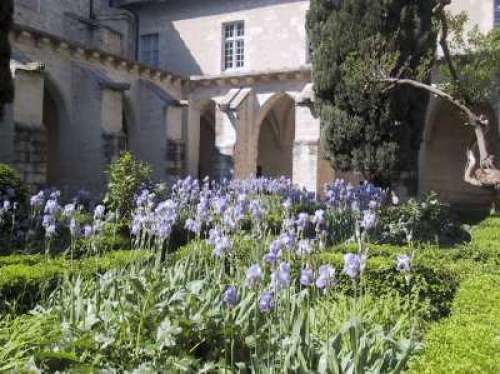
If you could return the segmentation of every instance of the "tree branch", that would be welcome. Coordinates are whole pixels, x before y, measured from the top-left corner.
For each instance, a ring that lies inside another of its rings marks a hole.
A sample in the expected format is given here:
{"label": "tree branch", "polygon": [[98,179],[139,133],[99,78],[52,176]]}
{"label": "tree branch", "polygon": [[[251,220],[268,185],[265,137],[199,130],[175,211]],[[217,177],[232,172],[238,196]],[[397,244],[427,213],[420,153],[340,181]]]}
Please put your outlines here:
{"label": "tree branch", "polygon": [[450,95],[443,91],[431,85],[414,80],[410,79],[390,78],[383,78],[378,80],[379,82],[383,83],[387,83],[393,86],[400,85],[407,85],[412,86],[419,89],[422,89],[443,99],[450,103],[457,108],[466,115],[469,124],[473,126],[479,126],[481,127],[487,125],[487,121],[480,116],[477,115],[465,105],[459,101],[455,99]]}
{"label": "tree branch", "polygon": [[460,81],[458,73],[453,63],[450,50],[448,44],[449,27],[448,22],[445,11],[445,7],[451,4],[451,0],[441,0],[434,10],[434,14],[435,13],[439,19],[442,27],[439,43],[442,49],[446,63],[449,67],[450,73],[455,84],[459,85]]}
{"label": "tree branch", "polygon": [[473,126],[479,150],[481,167],[487,169],[495,169],[494,162],[493,163],[494,156],[489,153],[484,128],[488,126],[488,120],[484,116],[475,114],[471,109],[445,92],[428,84],[410,79],[388,78],[378,79],[379,82],[389,84],[391,88],[398,85],[407,85],[424,90],[443,99],[457,108],[467,117],[467,124]]}

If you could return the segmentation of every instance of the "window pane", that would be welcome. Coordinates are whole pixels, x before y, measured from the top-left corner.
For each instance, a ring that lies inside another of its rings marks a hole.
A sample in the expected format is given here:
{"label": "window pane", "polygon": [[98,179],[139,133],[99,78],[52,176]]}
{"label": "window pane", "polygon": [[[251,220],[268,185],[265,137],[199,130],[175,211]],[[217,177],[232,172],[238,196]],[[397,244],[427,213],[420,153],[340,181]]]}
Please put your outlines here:
{"label": "window pane", "polygon": [[225,26],[225,38],[228,39],[234,37],[234,31],[235,25],[233,24],[229,24]]}
{"label": "window pane", "polygon": [[240,68],[244,66],[244,22],[237,22],[233,23],[224,25],[224,34],[223,55],[224,63],[223,65],[224,69]]}
{"label": "window pane", "polygon": [[147,65],[155,66],[155,67],[159,66],[159,34],[149,34],[141,36],[141,52],[140,61]]}
{"label": "window pane", "polygon": [[241,22],[237,24],[237,36],[244,36],[244,23]]}

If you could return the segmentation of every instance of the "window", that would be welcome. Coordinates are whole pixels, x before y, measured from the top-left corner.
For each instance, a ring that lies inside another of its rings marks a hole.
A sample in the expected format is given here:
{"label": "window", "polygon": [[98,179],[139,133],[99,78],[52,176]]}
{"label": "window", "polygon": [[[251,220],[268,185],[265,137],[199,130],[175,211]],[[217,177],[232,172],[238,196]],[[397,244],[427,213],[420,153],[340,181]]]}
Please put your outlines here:
{"label": "window", "polygon": [[141,50],[140,61],[141,63],[155,67],[159,67],[159,36],[156,32],[156,34],[149,34],[141,36]]}
{"label": "window", "polygon": [[236,69],[244,67],[244,54],[245,42],[244,37],[245,31],[244,26],[244,22],[237,22],[233,23],[225,24],[223,28],[224,34],[224,47],[224,70]]}
{"label": "window", "polygon": [[494,22],[495,26],[500,26],[500,0],[495,0],[494,18]]}

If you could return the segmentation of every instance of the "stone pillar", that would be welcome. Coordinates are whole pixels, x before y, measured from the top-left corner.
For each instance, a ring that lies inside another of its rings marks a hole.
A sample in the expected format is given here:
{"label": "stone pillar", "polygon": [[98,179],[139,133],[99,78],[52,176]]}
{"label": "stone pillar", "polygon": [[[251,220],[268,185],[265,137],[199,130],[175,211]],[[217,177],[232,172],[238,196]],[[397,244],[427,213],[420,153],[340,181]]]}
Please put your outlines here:
{"label": "stone pillar", "polygon": [[293,154],[293,183],[305,188],[309,191],[318,193],[318,176],[320,153],[319,138],[320,140],[320,120],[313,114],[311,104],[306,102],[297,101],[295,111],[295,138]]}
{"label": "stone pillar", "polygon": [[259,110],[256,96],[253,93],[252,89],[244,87],[232,102],[231,107],[235,110],[237,121],[236,127],[237,137],[234,162],[235,162],[234,173],[234,178],[244,179],[255,175],[257,166],[259,129],[256,125],[257,117]]}
{"label": "stone pillar", "polygon": [[213,178],[218,181],[232,178],[234,174],[234,155],[237,137],[236,136],[236,118],[235,113],[224,106],[217,104],[215,112],[215,146],[217,150],[213,161],[214,167],[214,174]]}
{"label": "stone pillar", "polygon": [[187,115],[187,132],[186,136],[187,140],[186,153],[186,170],[187,174],[193,177],[197,178],[199,173],[199,156],[200,142],[200,109],[195,103],[190,103]]}
{"label": "stone pillar", "polygon": [[167,114],[166,132],[167,134],[167,174],[175,178],[185,177],[185,144],[183,131],[184,113],[184,108],[180,105],[171,105],[166,108]]}
{"label": "stone pillar", "polygon": [[102,92],[101,121],[103,132],[104,155],[107,163],[115,161],[126,148],[127,139],[123,130],[123,92],[104,88]]}
{"label": "stone pillar", "polygon": [[20,69],[15,71],[15,95],[13,107],[14,139],[14,164],[28,186],[34,190],[43,187],[47,182],[47,135],[43,123],[44,97],[44,78],[40,71],[25,71]]}

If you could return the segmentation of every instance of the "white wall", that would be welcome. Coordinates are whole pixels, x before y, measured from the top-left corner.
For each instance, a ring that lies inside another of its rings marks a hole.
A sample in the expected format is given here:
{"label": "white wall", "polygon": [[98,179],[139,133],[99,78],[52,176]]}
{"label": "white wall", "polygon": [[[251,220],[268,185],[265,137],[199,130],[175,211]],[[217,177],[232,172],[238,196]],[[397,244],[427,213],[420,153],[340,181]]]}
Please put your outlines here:
{"label": "white wall", "polygon": [[480,30],[484,32],[491,30],[494,24],[494,0],[452,0],[451,4],[448,8],[451,13],[456,14],[466,11],[469,17],[469,27],[479,26]]}
{"label": "white wall", "polygon": [[296,68],[306,64],[306,42],[305,19],[310,0],[220,0],[216,1],[198,0],[182,0],[137,8],[140,15],[140,34],[160,33],[160,55],[161,67],[176,73],[192,75],[213,75],[222,73],[222,29],[224,22],[245,21],[245,67],[242,71],[258,71]]}

